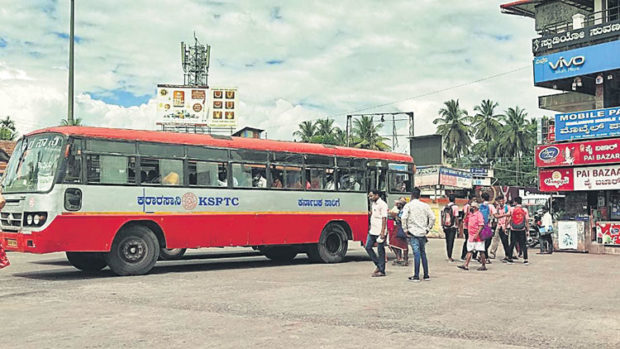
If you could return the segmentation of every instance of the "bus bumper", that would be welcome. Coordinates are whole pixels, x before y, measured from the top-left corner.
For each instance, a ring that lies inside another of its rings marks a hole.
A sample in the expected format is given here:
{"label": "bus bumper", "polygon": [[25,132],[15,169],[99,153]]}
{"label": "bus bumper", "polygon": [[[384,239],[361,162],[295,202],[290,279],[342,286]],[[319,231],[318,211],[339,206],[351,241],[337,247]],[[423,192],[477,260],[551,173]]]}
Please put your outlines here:
{"label": "bus bumper", "polygon": [[9,232],[0,232],[0,240],[5,250],[10,251],[33,253],[39,253],[37,254],[52,252],[58,251],[49,246],[49,242],[41,238],[42,233],[33,233],[29,234]]}

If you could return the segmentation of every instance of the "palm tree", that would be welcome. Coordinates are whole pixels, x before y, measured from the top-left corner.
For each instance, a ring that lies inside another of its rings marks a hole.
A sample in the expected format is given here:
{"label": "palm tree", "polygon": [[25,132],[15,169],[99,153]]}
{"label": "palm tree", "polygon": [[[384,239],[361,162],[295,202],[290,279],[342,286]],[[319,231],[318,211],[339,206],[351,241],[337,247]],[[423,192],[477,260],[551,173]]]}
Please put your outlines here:
{"label": "palm tree", "polygon": [[82,126],[82,119],[80,118],[74,118],[72,123],[71,123],[66,119],[61,119],[61,126]]}
{"label": "palm tree", "polygon": [[336,128],[334,125],[335,120],[333,119],[326,118],[324,119],[320,119],[316,121],[316,131],[315,135],[320,136],[325,138],[330,137],[334,134]]}
{"label": "palm tree", "polygon": [[495,114],[495,110],[499,104],[488,99],[481,101],[480,105],[474,107],[474,110],[477,112],[473,119],[472,125],[475,131],[475,137],[479,142],[474,146],[476,148],[476,153],[483,155],[482,157],[485,163],[488,163],[490,158],[492,157],[490,153],[490,145],[492,140],[498,137],[501,129],[504,116]]}
{"label": "palm tree", "polygon": [[11,116],[6,116],[6,118],[1,120],[0,121],[0,139],[3,140],[14,140],[17,134],[15,125],[14,121],[9,117]]}
{"label": "palm tree", "polygon": [[306,143],[311,141],[312,137],[315,136],[317,130],[317,126],[315,122],[311,121],[302,121],[298,126],[298,130],[293,133],[293,137],[294,136],[300,137],[301,141]]}
{"label": "palm tree", "polygon": [[534,146],[536,137],[536,123],[526,119],[528,115],[526,111],[518,106],[509,108],[505,111],[506,122],[500,134],[498,145],[498,151],[505,156],[516,157],[517,163],[516,175],[517,179],[517,185],[520,183],[518,178],[520,169],[521,158],[528,150]]}
{"label": "palm tree", "polygon": [[359,118],[353,120],[353,141],[354,147],[366,149],[378,150],[385,151],[391,148],[385,143],[388,139],[378,134],[383,125],[375,125],[373,121],[373,117],[363,115]]}
{"label": "palm tree", "polygon": [[441,117],[437,118],[432,122],[439,125],[436,132],[443,136],[444,142],[445,154],[452,159],[457,159],[460,155],[464,155],[468,154],[472,143],[470,132],[470,125],[472,121],[472,117],[468,115],[467,111],[460,108],[458,100],[451,100],[444,103],[445,107],[440,109],[439,113]]}

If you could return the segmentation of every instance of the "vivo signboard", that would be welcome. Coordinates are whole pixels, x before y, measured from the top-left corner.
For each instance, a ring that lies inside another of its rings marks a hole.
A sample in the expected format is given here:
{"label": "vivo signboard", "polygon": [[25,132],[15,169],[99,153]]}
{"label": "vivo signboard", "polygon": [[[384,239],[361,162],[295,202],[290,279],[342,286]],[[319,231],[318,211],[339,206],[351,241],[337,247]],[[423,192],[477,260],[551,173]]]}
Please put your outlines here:
{"label": "vivo signboard", "polygon": [[620,136],[620,107],[561,114],[555,114],[555,137],[556,141],[572,140],[594,138]]}
{"label": "vivo signboard", "polygon": [[620,52],[620,41],[616,40],[611,42],[570,50],[534,58],[534,84],[594,73],[620,68],[620,60],[616,58]]}
{"label": "vivo signboard", "polygon": [[587,165],[617,163],[620,162],[620,138],[595,140],[590,141],[567,143],[561,143],[549,145],[540,145],[536,147],[536,167],[562,167],[578,165]]}

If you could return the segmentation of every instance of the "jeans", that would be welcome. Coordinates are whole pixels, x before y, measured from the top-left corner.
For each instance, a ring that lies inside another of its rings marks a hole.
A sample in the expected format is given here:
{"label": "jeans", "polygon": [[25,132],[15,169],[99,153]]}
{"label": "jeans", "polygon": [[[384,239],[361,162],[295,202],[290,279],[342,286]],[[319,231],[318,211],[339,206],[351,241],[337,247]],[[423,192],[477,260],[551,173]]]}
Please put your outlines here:
{"label": "jeans", "polygon": [[452,254],[453,250],[454,242],[456,235],[456,228],[452,227],[450,228],[444,228],[444,234],[445,232],[447,254],[448,258],[452,258]]}
{"label": "jeans", "polygon": [[467,250],[468,233],[468,229],[465,229],[463,230],[464,234],[464,241],[462,249],[461,259],[463,260],[466,258]]}
{"label": "jeans", "polygon": [[511,243],[509,249],[510,253],[509,254],[509,259],[510,257],[511,259],[513,250],[516,244],[518,243],[520,250],[523,254],[523,259],[526,260],[528,259],[528,255],[526,239],[526,233],[524,230],[520,231],[515,231],[514,229],[511,233]]}
{"label": "jeans", "polygon": [[380,272],[385,274],[385,241],[382,243],[377,243],[378,257],[375,253],[373,249],[373,245],[374,245],[379,236],[368,234],[367,241],[365,247],[368,254],[377,268]]}
{"label": "jeans", "polygon": [[427,256],[425,251],[426,237],[410,237],[410,244],[411,244],[414,256],[414,278],[419,279],[420,261],[421,258],[424,272],[424,277],[429,277],[428,268]]}
{"label": "jeans", "polygon": [[493,238],[493,243],[491,247],[491,253],[496,254],[499,245],[498,240],[501,240],[502,245],[504,250],[505,257],[507,258],[509,257],[508,253],[509,247],[508,232],[502,227],[498,227],[495,235]]}

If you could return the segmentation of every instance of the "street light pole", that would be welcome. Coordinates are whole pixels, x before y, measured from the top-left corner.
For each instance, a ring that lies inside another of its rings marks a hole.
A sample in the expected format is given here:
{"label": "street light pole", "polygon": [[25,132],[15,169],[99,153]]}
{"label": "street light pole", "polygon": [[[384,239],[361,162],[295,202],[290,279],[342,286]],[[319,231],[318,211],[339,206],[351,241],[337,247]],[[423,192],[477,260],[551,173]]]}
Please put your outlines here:
{"label": "street light pole", "polygon": [[71,0],[70,28],[70,41],[69,64],[69,71],[68,94],[68,124],[73,126],[74,122],[73,100],[74,94],[74,0]]}

